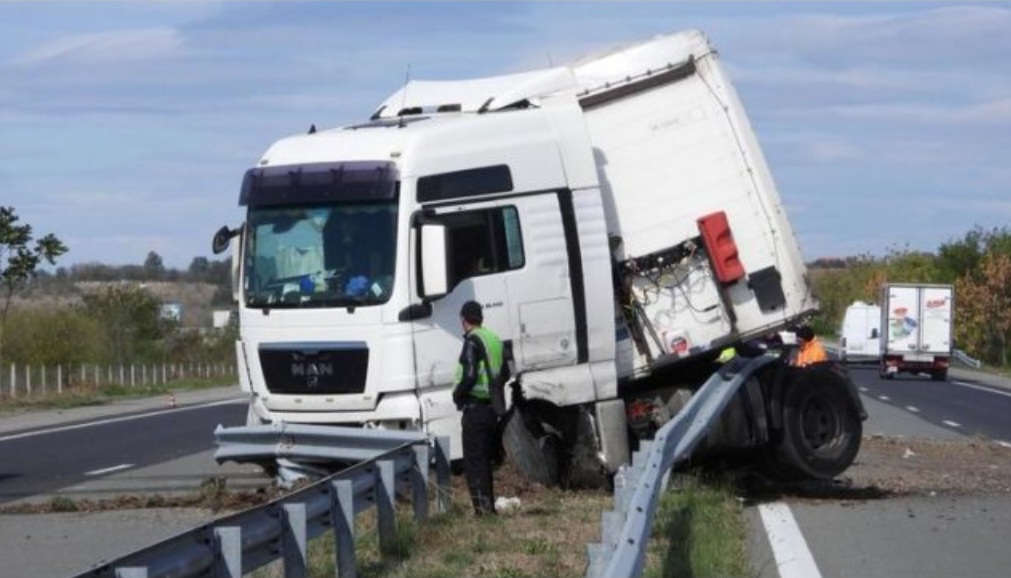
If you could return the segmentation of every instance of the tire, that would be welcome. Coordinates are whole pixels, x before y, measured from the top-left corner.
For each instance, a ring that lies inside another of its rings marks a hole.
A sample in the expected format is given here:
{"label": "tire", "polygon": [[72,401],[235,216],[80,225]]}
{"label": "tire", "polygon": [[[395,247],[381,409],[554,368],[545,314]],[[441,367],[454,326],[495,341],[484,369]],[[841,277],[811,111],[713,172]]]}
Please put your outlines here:
{"label": "tire", "polygon": [[557,486],[560,482],[560,445],[560,440],[555,436],[544,432],[533,415],[528,415],[515,405],[505,418],[507,422],[503,431],[503,446],[508,457],[527,479],[548,486]]}
{"label": "tire", "polygon": [[830,480],[844,471],[852,464],[859,450],[862,436],[862,419],[847,389],[853,386],[846,378],[826,366],[809,368],[795,371],[786,385],[783,403],[783,431],[771,448],[775,477],[792,481],[813,480]]}
{"label": "tire", "polygon": [[931,379],[934,381],[947,381],[948,373],[947,369],[941,369],[937,370],[933,370],[931,373]]}

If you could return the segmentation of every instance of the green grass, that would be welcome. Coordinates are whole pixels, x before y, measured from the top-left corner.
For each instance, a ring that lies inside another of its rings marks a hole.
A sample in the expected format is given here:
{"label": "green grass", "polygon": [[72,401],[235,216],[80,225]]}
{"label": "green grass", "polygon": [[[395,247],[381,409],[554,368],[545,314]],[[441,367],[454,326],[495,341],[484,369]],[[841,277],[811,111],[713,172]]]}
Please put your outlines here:
{"label": "green grass", "polygon": [[[415,523],[407,506],[398,506],[397,534],[388,553],[380,555],[374,510],[357,516],[355,533],[358,575],[364,578],[391,578],[401,576],[424,578],[445,578],[463,576],[500,578],[552,576],[557,578],[586,576],[587,545],[600,539],[602,511],[613,509],[613,497],[608,491],[543,489],[523,496],[523,504],[519,511],[495,517],[475,518],[470,511],[466,491],[456,479],[452,507],[446,514],[433,514],[426,523]],[[741,503],[728,483],[693,475],[675,476],[672,488],[662,495],[647,551],[644,576],[669,578],[751,576],[747,555],[746,532]],[[332,533],[309,543],[310,576],[334,576],[334,551]],[[284,572],[278,563],[253,574],[259,578],[279,578]]]}
{"label": "green grass", "polygon": [[175,392],[197,390],[230,385],[235,383],[235,376],[225,376],[214,378],[194,378],[170,382],[166,384],[139,386],[114,385],[68,387],[61,394],[51,391],[43,395],[34,395],[30,397],[11,397],[7,395],[0,395],[0,412],[8,411],[46,409],[66,409],[85,406],[100,405],[120,400],[160,396]]}
{"label": "green grass", "polygon": [[674,476],[671,489],[662,496],[654,522],[644,575],[648,578],[667,578],[678,577],[709,578],[750,575],[746,543],[747,530],[742,513],[742,506],[732,486],[718,480],[707,480],[693,474]]}

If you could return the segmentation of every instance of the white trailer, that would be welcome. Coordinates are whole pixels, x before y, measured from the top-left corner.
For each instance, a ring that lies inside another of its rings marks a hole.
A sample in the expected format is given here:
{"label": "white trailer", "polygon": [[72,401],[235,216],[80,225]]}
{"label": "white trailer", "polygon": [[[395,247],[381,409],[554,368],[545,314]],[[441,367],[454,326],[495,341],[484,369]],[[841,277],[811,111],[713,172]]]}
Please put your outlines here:
{"label": "white trailer", "polygon": [[883,331],[880,354],[880,375],[885,378],[892,378],[900,373],[928,373],[933,380],[946,381],[953,350],[954,290],[952,285],[933,284],[889,283],[881,287],[881,324]]}
{"label": "white trailer", "polygon": [[[356,124],[289,137],[276,142],[245,175],[239,199],[248,212],[243,227],[218,231],[214,249],[224,250],[232,239],[241,338],[237,344],[242,388],[250,394],[249,423],[280,421],[421,430],[450,437],[455,458],[460,455],[460,418],[450,398],[461,341],[458,314],[462,303],[473,298],[484,304],[485,324],[502,337],[511,353],[513,393],[504,444],[530,476],[550,482],[607,474],[629,459],[630,435],[646,436],[676,411],[682,398],[707,377],[720,350],[786,327],[816,310],[803,259],[760,147],[715,50],[701,32],[687,30],[557,68],[472,80],[411,82],[384,101],[368,119]],[[849,465],[859,446],[861,407],[846,376],[826,369],[798,377],[785,370],[754,380],[749,407],[728,418],[738,444],[771,444],[787,457],[775,467],[798,477],[831,477]],[[817,381],[797,399],[791,384],[799,379]],[[820,420],[793,410],[801,403],[807,412],[826,411]],[[833,424],[829,431],[804,431],[813,424]]]}
{"label": "white trailer", "polygon": [[879,305],[866,303],[858,300],[848,306],[844,314],[840,335],[839,360],[844,363],[875,362],[879,361],[881,340],[881,309]]}

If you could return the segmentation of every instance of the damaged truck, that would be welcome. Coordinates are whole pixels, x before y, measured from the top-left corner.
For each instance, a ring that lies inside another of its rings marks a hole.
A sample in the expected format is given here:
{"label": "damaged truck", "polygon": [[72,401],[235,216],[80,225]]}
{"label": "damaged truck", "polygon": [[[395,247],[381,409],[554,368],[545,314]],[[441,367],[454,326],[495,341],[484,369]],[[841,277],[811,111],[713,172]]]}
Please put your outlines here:
{"label": "damaged truck", "polygon": [[[281,138],[244,175],[239,198],[246,219],[238,228],[223,227],[214,238],[215,252],[231,249],[240,334],[236,345],[241,388],[249,394],[248,425],[282,422],[415,430],[449,438],[453,458],[461,458],[460,417],[451,398],[461,341],[460,306],[472,298],[484,306],[485,323],[507,344],[511,381],[502,444],[526,476],[548,484],[593,484],[616,472],[636,445],[671,418],[713,372],[720,352],[787,329],[818,311],[805,264],[759,143],[723,65],[704,32],[691,30],[656,38],[553,68],[468,80],[408,82],[359,123]],[[849,467],[860,447],[863,408],[846,371],[831,363],[804,369],[790,367],[785,359],[751,375],[699,452],[703,454],[740,451],[773,474],[788,479],[830,479]]]}

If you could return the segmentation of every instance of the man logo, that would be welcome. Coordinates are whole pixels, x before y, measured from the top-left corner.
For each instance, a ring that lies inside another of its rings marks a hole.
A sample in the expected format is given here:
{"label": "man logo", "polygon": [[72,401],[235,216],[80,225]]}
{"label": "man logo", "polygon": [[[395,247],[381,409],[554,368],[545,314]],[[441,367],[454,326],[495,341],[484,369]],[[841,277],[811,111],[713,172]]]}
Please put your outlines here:
{"label": "man logo", "polygon": [[305,378],[305,382],[308,387],[315,388],[319,386],[322,377],[330,377],[334,375],[334,368],[332,363],[328,363],[313,361],[308,361],[300,362],[296,361],[291,364],[291,373],[292,377],[300,377]]}

